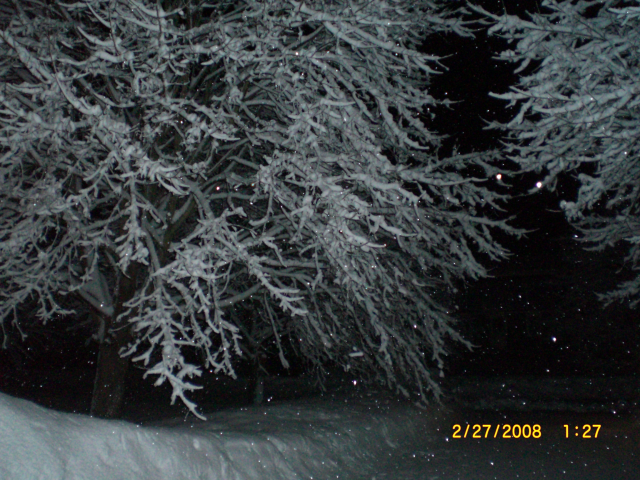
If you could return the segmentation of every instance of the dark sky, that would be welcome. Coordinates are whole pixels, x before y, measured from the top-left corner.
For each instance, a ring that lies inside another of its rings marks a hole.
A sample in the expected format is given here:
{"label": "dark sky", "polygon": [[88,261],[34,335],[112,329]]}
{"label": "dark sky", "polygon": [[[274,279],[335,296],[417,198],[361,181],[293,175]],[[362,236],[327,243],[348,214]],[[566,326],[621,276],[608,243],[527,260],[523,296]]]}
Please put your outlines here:
{"label": "dark sky", "polygon": [[[507,214],[515,217],[511,224],[531,232],[521,239],[497,237],[513,253],[508,261],[488,265],[490,278],[464,285],[458,303],[461,318],[460,329],[477,347],[472,355],[464,354],[453,360],[451,370],[458,373],[500,374],[505,373],[577,375],[595,372],[606,375],[636,372],[640,360],[635,347],[640,336],[636,313],[623,304],[604,309],[596,294],[608,291],[630,274],[624,267],[624,252],[614,248],[603,253],[586,252],[576,239],[577,232],[569,225],[559,207],[560,198],[573,198],[577,191],[577,181],[568,175],[560,178],[555,192],[541,191],[533,195],[528,194],[543,174],[532,174],[507,179],[513,199],[505,206]],[[430,93],[436,98],[458,102],[450,108],[436,108],[433,128],[449,136],[442,153],[447,155],[455,144],[461,153],[499,148],[503,132],[485,129],[488,121],[507,122],[518,112],[505,108],[507,102],[490,97],[488,92],[504,92],[516,83],[515,66],[495,59],[496,53],[508,47],[505,40],[488,34],[479,27],[474,38],[461,38],[455,34],[433,36],[425,43],[425,51],[445,57],[442,62],[450,70],[433,80]],[[528,12],[539,12],[538,0],[479,0],[475,3],[495,14],[505,13],[526,17]]]}
{"label": "dark sky", "polygon": [[[562,177],[555,192],[542,191],[533,195],[526,194],[540,178],[535,173],[524,176],[508,178],[514,198],[506,207],[507,213],[516,217],[511,224],[531,231],[523,239],[499,238],[513,252],[509,261],[489,265],[490,278],[466,284],[458,301],[461,319],[460,329],[477,347],[472,355],[458,348],[459,357],[453,357],[451,371],[455,373],[580,375],[593,373],[611,375],[636,373],[638,364],[637,343],[640,338],[636,312],[621,304],[604,309],[596,294],[611,290],[619,281],[629,278],[629,273],[624,264],[624,251],[619,248],[600,253],[586,252],[577,241],[577,232],[566,221],[559,207],[560,198],[574,198],[578,183],[569,176]],[[454,144],[463,152],[499,148],[502,131],[484,129],[487,121],[507,122],[517,111],[505,109],[506,102],[489,97],[488,92],[505,92],[518,80],[513,73],[514,66],[495,60],[495,53],[507,47],[505,40],[489,36],[480,29],[474,39],[460,39],[454,35],[433,37],[426,45],[428,52],[450,57],[443,61],[450,71],[433,82],[431,93],[437,98],[461,102],[450,109],[438,108],[435,124],[440,132],[451,136],[446,148]],[[491,12],[519,15],[538,11],[538,1],[485,0],[476,2]]]}

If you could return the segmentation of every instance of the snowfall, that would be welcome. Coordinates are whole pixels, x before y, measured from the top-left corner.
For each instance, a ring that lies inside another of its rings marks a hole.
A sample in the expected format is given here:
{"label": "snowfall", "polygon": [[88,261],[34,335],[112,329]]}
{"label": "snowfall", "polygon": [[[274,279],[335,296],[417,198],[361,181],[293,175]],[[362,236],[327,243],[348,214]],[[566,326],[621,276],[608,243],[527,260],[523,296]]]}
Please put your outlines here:
{"label": "snowfall", "polygon": [[[267,387],[274,392],[290,391],[287,400],[278,400],[276,395],[267,396],[265,405],[252,407],[227,407],[208,413],[206,422],[190,416],[148,420],[109,421],[47,408],[6,394],[0,394],[0,478],[4,480],[59,479],[122,480],[201,479],[240,480],[249,479],[408,479],[432,480],[439,479],[631,479],[640,478],[640,416],[637,409],[640,386],[637,378],[541,378],[516,377],[508,379],[467,378],[449,384],[445,404],[422,408],[382,390],[364,388],[350,382],[319,395],[296,394],[296,389],[274,380]],[[507,436],[504,425],[512,425]],[[471,438],[475,430],[481,438]]]}

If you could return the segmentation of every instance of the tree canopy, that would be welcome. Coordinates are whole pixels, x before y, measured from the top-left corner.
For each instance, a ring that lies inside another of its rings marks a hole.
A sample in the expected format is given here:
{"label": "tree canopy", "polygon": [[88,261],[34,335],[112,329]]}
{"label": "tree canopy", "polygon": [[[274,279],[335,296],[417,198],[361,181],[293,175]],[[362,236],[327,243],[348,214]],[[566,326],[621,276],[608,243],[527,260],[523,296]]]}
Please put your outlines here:
{"label": "tree canopy", "polygon": [[272,336],[283,365],[288,365],[284,343],[317,368],[329,361],[363,375],[371,373],[401,391],[426,400],[428,392],[440,393],[431,371],[442,368],[446,338],[462,341],[441,293],[456,279],[486,274],[476,255],[497,259],[506,253],[491,235],[494,229],[516,232],[492,213],[501,197],[484,180],[497,172],[492,154],[440,155],[441,137],[427,128],[429,108],[439,102],[428,94],[430,76],[442,71],[439,57],[422,52],[424,39],[437,32],[470,35],[458,9],[430,1],[276,1],[154,2],[147,0],[82,0],[70,2],[15,1],[12,14],[0,31],[0,319],[21,326],[20,305],[37,300],[36,314],[43,322],[72,312],[72,297],[91,305],[97,318],[96,335],[101,345],[144,365],[158,384],[169,381],[174,393],[197,415],[196,406],[187,397],[204,368],[234,376],[234,359],[242,355],[243,319],[248,311]]}

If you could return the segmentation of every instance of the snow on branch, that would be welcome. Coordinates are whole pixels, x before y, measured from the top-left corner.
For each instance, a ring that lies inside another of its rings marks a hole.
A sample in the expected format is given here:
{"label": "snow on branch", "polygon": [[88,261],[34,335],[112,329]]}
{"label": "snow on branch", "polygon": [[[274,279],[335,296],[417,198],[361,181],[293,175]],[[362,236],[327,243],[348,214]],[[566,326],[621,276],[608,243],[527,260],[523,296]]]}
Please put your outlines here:
{"label": "snow on branch", "polygon": [[[491,230],[517,231],[483,213],[497,208],[501,198],[472,172],[493,172],[492,157],[480,154],[439,158],[440,139],[419,120],[423,108],[439,102],[428,94],[429,76],[437,71],[440,59],[421,50],[425,37],[436,32],[471,35],[458,10],[430,1],[225,1],[182,8],[182,3],[139,0],[79,0],[71,4],[59,2],[42,9],[20,9],[0,35],[0,290],[0,319],[6,319],[31,295],[42,299],[40,314],[48,318],[62,310],[55,299],[76,295],[112,318],[113,328],[131,328],[129,347],[122,351],[147,367],[147,374],[172,384],[173,395],[197,413],[187,394],[198,386],[189,379],[202,375],[202,367],[234,376],[234,359],[244,354],[241,332],[250,332],[242,312],[263,312],[255,317],[275,340],[283,364],[287,364],[284,340],[295,343],[294,351],[319,367],[328,361],[367,375],[372,373],[402,391],[414,393],[426,401],[428,391],[440,392],[431,372],[442,369],[446,339],[460,340],[447,309],[436,301],[456,279],[485,274],[475,256],[479,251],[498,259],[506,253],[491,237]],[[199,351],[203,366],[194,365],[187,349]]]}
{"label": "snow on branch", "polygon": [[[501,53],[502,59],[519,65],[520,78],[516,87],[494,96],[507,100],[520,111],[505,125],[493,125],[505,130],[510,137],[508,155],[526,171],[546,172],[542,185],[554,188],[558,176],[569,171],[579,179],[580,186],[576,198],[563,198],[561,205],[570,221],[582,232],[581,241],[598,250],[625,240],[629,247],[628,260],[633,269],[638,269],[637,219],[639,214],[640,154],[640,39],[639,6],[615,0],[574,2],[546,0],[541,5],[541,11],[525,21],[513,16],[491,16],[496,22],[490,31],[507,39],[513,48]],[[620,290],[604,296],[605,300],[631,298],[632,305],[638,302],[640,291],[637,280],[620,285]]]}

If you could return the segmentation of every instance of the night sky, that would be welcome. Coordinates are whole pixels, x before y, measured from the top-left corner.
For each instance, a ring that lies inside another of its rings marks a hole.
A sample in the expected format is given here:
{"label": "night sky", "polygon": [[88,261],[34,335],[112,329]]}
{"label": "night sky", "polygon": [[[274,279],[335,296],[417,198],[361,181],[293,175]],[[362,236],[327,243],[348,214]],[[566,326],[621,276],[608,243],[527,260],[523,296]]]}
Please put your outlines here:
{"label": "night sky", "polygon": [[[513,374],[549,375],[636,375],[640,361],[637,349],[640,333],[636,311],[620,304],[604,308],[596,294],[609,291],[632,275],[624,262],[625,253],[622,245],[602,252],[586,252],[578,240],[578,233],[568,224],[559,208],[560,198],[573,198],[577,190],[575,178],[566,175],[560,179],[555,192],[544,191],[528,194],[542,175],[529,174],[505,179],[514,198],[505,206],[509,215],[516,216],[511,224],[531,232],[521,239],[498,237],[512,254],[508,261],[489,265],[489,278],[467,283],[458,302],[461,320],[460,329],[476,347],[472,353],[456,347],[450,366],[451,373],[490,375]],[[437,129],[450,136],[444,149],[456,146],[461,153],[499,148],[502,132],[485,128],[489,121],[507,122],[517,111],[505,108],[506,102],[489,97],[488,92],[502,93],[515,83],[514,66],[494,60],[495,52],[506,48],[507,42],[479,31],[474,39],[461,39],[454,36],[436,37],[427,44],[441,55],[453,55],[444,61],[449,69],[447,75],[436,79],[432,87],[433,96],[463,102],[450,109],[440,108],[437,112]],[[538,11],[540,3],[534,0],[516,1],[485,0],[478,3],[491,12],[520,15]]]}
{"label": "night sky", "polygon": [[[606,292],[630,274],[624,267],[624,252],[615,248],[601,253],[584,251],[576,241],[576,233],[567,223],[558,206],[560,195],[570,196],[577,186],[572,178],[563,178],[556,193],[546,191],[531,195],[525,193],[539,180],[534,174],[505,180],[515,197],[507,207],[507,215],[515,215],[514,225],[531,231],[522,240],[499,237],[513,254],[507,262],[487,265],[491,278],[461,285],[459,298],[455,300],[460,321],[459,329],[476,347],[472,353],[458,345],[453,347],[447,374],[501,375],[512,374],[541,375],[619,375],[636,374],[640,360],[637,350],[639,331],[636,312],[621,304],[603,309],[596,296],[597,292]],[[461,152],[498,148],[501,132],[484,130],[485,120],[507,121],[515,113],[504,108],[505,102],[488,97],[488,91],[503,92],[514,83],[513,66],[494,60],[492,54],[505,46],[504,42],[478,31],[476,39],[461,39],[452,35],[432,37],[426,45],[430,52],[452,57],[442,61],[450,71],[433,81],[432,96],[461,102],[450,109],[438,108],[433,128],[450,136],[442,151],[451,150],[455,144]],[[95,361],[95,342],[85,344],[86,336],[79,332],[57,332],[57,342],[50,342],[51,331],[32,337],[14,353],[2,352],[4,364],[20,366],[26,372],[45,365],[77,383],[79,389],[91,388],[93,380],[91,369]],[[57,379],[50,375],[39,378],[26,375],[20,387],[14,384],[13,389],[55,389]],[[531,0],[516,2],[505,0],[510,15],[537,8],[536,2]],[[503,1],[485,0],[480,4],[497,13],[503,11]],[[141,381],[139,374],[134,370],[135,382]]]}

